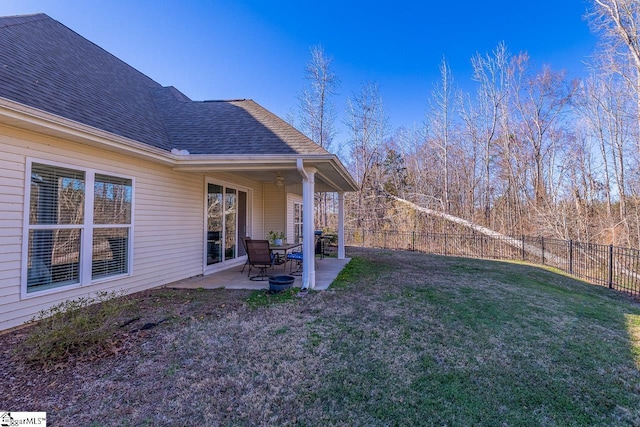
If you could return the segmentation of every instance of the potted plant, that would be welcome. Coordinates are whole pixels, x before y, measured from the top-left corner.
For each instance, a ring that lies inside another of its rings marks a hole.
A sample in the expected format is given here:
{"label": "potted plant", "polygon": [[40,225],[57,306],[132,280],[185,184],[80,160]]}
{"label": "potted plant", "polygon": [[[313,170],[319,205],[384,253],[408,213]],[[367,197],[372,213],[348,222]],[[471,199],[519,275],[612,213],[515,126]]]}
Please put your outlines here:
{"label": "potted plant", "polygon": [[275,232],[271,230],[268,234],[268,240],[275,246],[282,246],[283,243],[286,239],[285,233],[282,231]]}

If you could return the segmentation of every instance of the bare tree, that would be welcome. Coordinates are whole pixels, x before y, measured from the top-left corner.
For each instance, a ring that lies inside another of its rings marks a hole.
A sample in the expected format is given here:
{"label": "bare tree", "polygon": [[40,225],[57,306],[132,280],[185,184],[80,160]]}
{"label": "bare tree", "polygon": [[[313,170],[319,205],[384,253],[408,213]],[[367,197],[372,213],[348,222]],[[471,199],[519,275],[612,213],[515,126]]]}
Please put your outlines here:
{"label": "bare tree", "polygon": [[508,86],[508,70],[510,54],[505,44],[501,43],[491,54],[482,55],[478,53],[472,58],[473,78],[479,85],[475,99],[466,105],[462,114],[466,127],[468,136],[477,148],[473,149],[482,155],[482,167],[480,174],[483,183],[479,198],[483,207],[485,223],[489,226],[491,214],[492,198],[491,192],[492,178],[492,163],[494,147],[501,135],[501,128],[507,108]]}
{"label": "bare tree", "polygon": [[553,72],[548,66],[544,66],[541,72],[531,75],[528,70],[529,58],[527,54],[519,54],[513,62],[513,86],[518,89],[514,91],[514,105],[518,114],[519,132],[523,142],[527,145],[529,159],[532,163],[532,183],[533,199],[537,208],[541,207],[546,201],[551,180],[549,174],[553,173],[553,162],[547,161],[555,156],[559,141],[557,137],[563,133],[559,131],[562,114],[566,112],[566,108],[576,88],[575,82],[568,82],[564,73]]}
{"label": "bare tree", "polygon": [[[333,139],[336,133],[335,125],[336,113],[332,99],[336,94],[339,82],[332,68],[333,58],[326,55],[321,44],[310,48],[311,57],[305,67],[305,77],[307,84],[299,97],[301,125],[302,131],[312,140],[322,147],[330,150]],[[320,224],[327,228],[328,222],[328,204],[327,192],[315,198],[320,202],[316,204],[318,212],[316,216]]]}
{"label": "bare tree", "polygon": [[301,114],[301,123],[302,131],[311,139],[323,148],[329,149],[336,132],[335,128],[336,112],[331,98],[337,94],[339,81],[332,68],[333,58],[326,55],[322,45],[317,45],[310,49],[311,57],[305,67],[305,78],[308,84],[304,89],[299,97]]}
{"label": "bare tree", "polygon": [[[569,228],[566,238],[576,239],[580,241],[589,242],[594,241],[597,236],[601,234],[603,229],[610,228],[612,223],[611,207],[609,203],[611,196],[606,173],[601,157],[602,140],[594,136],[594,124],[582,117],[584,113],[580,110],[575,131],[576,137],[570,147],[572,155],[568,156],[570,177],[566,190],[567,196],[563,207],[568,218]],[[580,100],[580,105],[585,101]]]}
{"label": "bare tree", "polygon": [[611,219],[612,209],[612,188],[610,180],[608,148],[609,138],[607,127],[607,122],[611,117],[607,112],[606,101],[602,98],[601,82],[595,75],[582,81],[576,103],[577,111],[582,119],[584,131],[590,140],[597,141],[603,170],[602,178],[606,204],[607,216]]}
{"label": "bare tree", "polygon": [[640,2],[636,0],[592,0],[592,7],[587,16],[593,29],[601,36],[601,50],[595,65],[601,73],[618,75],[626,81],[629,87],[629,91],[635,99],[634,118],[633,126],[629,129],[634,133],[637,144],[637,152],[640,153],[640,28]]}
{"label": "bare tree", "polygon": [[383,154],[382,145],[387,134],[387,119],[377,83],[370,82],[362,84],[360,93],[347,99],[347,118],[346,125],[350,132],[351,146],[350,167],[359,187],[357,192],[354,212],[357,216],[359,225],[363,221],[373,220],[372,215],[375,211],[375,192],[377,185],[376,179],[380,169]]}
{"label": "bare tree", "polygon": [[426,131],[427,143],[434,145],[437,149],[440,162],[442,177],[442,205],[444,212],[450,213],[451,209],[451,197],[450,178],[451,174],[450,165],[452,124],[454,112],[454,104],[456,100],[456,93],[453,76],[445,58],[442,58],[440,65],[440,81],[435,86],[432,92],[426,119]]}
{"label": "bare tree", "polygon": [[592,8],[588,15],[592,28],[601,35],[605,44],[610,48],[626,57],[629,62],[633,63],[637,73],[640,69],[640,3],[636,0],[593,0]]}

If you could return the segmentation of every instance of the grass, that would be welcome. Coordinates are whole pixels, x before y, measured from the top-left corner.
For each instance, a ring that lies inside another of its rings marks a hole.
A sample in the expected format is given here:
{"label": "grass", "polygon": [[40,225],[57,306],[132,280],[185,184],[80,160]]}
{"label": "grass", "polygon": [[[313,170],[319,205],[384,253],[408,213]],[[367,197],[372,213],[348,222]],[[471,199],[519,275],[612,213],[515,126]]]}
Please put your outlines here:
{"label": "grass", "polygon": [[[375,262],[359,257],[354,257],[338,275],[337,277],[331,285],[331,289],[345,289],[356,284],[363,286],[370,281],[376,280],[380,275],[391,267],[383,262]],[[380,251],[380,253],[389,253]]]}
{"label": "grass", "polygon": [[278,292],[271,292],[267,290],[256,290],[251,293],[246,301],[248,306],[252,308],[255,308],[267,306],[274,304],[289,302],[296,297],[300,290],[299,288],[292,287],[292,288]]}
{"label": "grass", "polygon": [[[130,346],[130,351],[116,358],[106,358],[46,374],[39,389],[26,385],[21,395],[9,395],[8,410],[46,410],[52,423],[78,422],[87,425],[295,425],[306,426],[351,425],[384,426],[390,425],[621,426],[640,425],[640,305],[615,292],[539,268],[518,264],[444,257],[405,252],[353,249],[347,254],[353,258],[328,291],[310,293],[304,298],[296,298],[294,292],[274,295],[235,291],[203,291],[186,293],[171,289],[147,293],[137,306],[139,313],[151,312],[156,319],[171,316],[172,321],[161,324]],[[8,376],[16,379],[22,366],[17,360]]]}

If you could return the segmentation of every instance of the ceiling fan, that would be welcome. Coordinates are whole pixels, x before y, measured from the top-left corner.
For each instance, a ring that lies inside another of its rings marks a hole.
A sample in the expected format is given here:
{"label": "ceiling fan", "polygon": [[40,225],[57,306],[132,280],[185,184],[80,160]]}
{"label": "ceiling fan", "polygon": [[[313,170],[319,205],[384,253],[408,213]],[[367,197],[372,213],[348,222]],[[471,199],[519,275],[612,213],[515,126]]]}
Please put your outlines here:
{"label": "ceiling fan", "polygon": [[275,179],[274,184],[277,188],[281,188],[285,186],[285,179],[281,172],[277,172],[276,175]]}

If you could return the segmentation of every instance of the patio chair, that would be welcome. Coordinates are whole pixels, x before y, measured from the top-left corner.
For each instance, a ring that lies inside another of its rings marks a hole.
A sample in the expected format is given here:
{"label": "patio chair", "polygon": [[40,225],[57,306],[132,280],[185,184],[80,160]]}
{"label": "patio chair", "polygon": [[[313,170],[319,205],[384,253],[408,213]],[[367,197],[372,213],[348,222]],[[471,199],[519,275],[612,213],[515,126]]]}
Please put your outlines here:
{"label": "patio chair", "polygon": [[266,271],[269,268],[273,267],[275,258],[269,247],[269,242],[266,240],[246,240],[247,252],[249,267],[249,275],[254,267],[259,269],[259,274],[249,277],[251,280],[259,280],[263,281],[268,279]]}
{"label": "patio chair", "polygon": [[[291,262],[296,262],[297,269],[294,272],[293,268],[293,264],[291,265],[290,270],[290,275],[298,275],[296,276],[302,275],[303,263],[303,251],[295,251],[297,252],[292,252],[287,255],[287,260]],[[316,270],[318,267],[317,261],[314,257],[314,263]]]}
{"label": "patio chair", "polygon": [[[296,252],[292,252],[288,254],[287,255],[287,260],[291,262],[292,263],[290,267],[290,274],[293,275],[301,275],[302,273],[303,254],[300,250]],[[296,262],[297,268],[294,272],[293,270],[293,262]]]}
{"label": "patio chair", "polygon": [[[241,239],[244,249],[246,255],[248,253],[247,248],[246,240],[251,240],[251,236],[247,236],[242,238]],[[241,271],[241,275],[243,273],[246,266],[249,265],[249,260],[248,257]]]}

